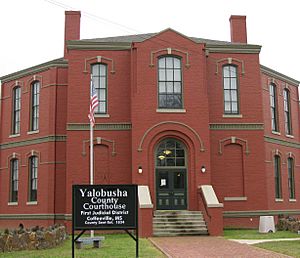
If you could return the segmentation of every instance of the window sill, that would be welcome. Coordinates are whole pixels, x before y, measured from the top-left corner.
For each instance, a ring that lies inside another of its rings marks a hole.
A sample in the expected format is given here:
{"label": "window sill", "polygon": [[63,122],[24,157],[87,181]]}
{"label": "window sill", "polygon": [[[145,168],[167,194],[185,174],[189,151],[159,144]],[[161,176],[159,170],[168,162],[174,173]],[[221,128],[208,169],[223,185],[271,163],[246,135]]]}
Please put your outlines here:
{"label": "window sill", "polygon": [[95,114],[94,117],[97,118],[108,118],[111,116],[108,114]]}
{"label": "window sill", "polygon": [[37,201],[30,201],[25,203],[27,204],[25,205],[37,205],[38,204]]}
{"label": "window sill", "polygon": [[295,137],[292,135],[286,135],[286,137],[294,139],[293,138]]}
{"label": "window sill", "polygon": [[156,112],[159,113],[186,113],[186,109],[157,109]]}
{"label": "window sill", "polygon": [[295,199],[289,199],[289,202],[297,202],[297,200]]}
{"label": "window sill", "polygon": [[279,135],[281,135],[281,133],[276,131],[272,131],[272,134]]}
{"label": "window sill", "polygon": [[8,138],[13,138],[18,137],[21,135],[19,134],[13,134],[8,136],[10,137]]}
{"label": "window sill", "polygon": [[276,197],[275,202],[283,202],[283,199],[279,198],[277,198]]}
{"label": "window sill", "polygon": [[224,197],[224,201],[247,201],[247,197]]}
{"label": "window sill", "polygon": [[8,202],[8,206],[17,206],[18,204],[18,202]]}
{"label": "window sill", "polygon": [[36,131],[28,131],[27,133],[28,135],[35,134],[39,133],[39,130],[34,130]]}
{"label": "window sill", "polygon": [[241,114],[223,114],[223,118],[243,118],[243,115]]}

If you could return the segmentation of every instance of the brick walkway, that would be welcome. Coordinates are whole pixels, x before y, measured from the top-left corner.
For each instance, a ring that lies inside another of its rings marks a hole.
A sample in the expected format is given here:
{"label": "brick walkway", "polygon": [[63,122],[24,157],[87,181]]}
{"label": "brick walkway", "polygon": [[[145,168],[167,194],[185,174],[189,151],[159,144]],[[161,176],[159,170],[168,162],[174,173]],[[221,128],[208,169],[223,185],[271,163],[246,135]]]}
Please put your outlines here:
{"label": "brick walkway", "polygon": [[291,257],[285,255],[276,253],[251,246],[246,244],[242,244],[219,237],[202,237],[197,236],[193,237],[156,237],[150,238],[153,244],[169,257],[176,258],[198,258],[202,257],[235,258],[284,258]]}

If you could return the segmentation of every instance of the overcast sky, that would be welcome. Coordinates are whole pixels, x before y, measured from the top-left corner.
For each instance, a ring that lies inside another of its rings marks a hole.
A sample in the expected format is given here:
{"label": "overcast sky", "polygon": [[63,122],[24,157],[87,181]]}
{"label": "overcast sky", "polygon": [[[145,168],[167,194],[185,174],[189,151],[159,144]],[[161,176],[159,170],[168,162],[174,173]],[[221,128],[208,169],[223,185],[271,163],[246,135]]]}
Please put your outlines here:
{"label": "overcast sky", "polygon": [[211,39],[230,41],[229,18],[231,14],[247,16],[248,43],[262,45],[260,60],[262,64],[300,81],[300,0],[294,0],[243,0],[180,0],[74,0],[0,0],[0,76],[46,62],[63,56],[64,24],[64,10],[81,10],[81,39],[94,38],[142,33],[158,32],[170,27],[186,35]]}

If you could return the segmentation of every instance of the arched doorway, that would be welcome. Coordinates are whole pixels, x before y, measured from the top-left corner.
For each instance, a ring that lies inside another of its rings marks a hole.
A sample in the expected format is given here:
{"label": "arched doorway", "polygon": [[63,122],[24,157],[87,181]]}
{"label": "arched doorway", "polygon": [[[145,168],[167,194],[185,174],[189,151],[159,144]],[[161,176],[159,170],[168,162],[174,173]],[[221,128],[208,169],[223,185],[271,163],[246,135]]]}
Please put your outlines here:
{"label": "arched doorway", "polygon": [[186,153],[186,149],[184,144],[178,140],[173,138],[169,138],[164,140],[159,143],[156,149],[155,157],[156,177],[156,208],[159,210],[178,210],[187,209],[187,174]]}

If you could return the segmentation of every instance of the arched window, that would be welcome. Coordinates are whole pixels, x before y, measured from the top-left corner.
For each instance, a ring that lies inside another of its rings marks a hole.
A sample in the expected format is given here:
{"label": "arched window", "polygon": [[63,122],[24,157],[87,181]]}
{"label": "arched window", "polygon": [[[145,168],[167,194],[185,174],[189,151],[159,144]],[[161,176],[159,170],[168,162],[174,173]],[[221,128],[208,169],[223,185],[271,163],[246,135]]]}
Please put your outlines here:
{"label": "arched window", "polygon": [[166,57],[160,57],[158,60],[158,104],[159,108],[179,109],[183,107],[182,90],[182,78],[181,59],[176,57],[168,56]]}
{"label": "arched window", "polygon": [[274,167],[275,185],[275,198],[277,199],[281,199],[282,197],[281,177],[281,163],[280,156],[276,155],[274,157]]}
{"label": "arched window", "polygon": [[30,124],[31,122],[30,129],[31,131],[35,131],[39,129],[39,104],[40,86],[40,82],[36,81],[31,86],[31,111],[30,109],[31,115],[31,119]]}
{"label": "arched window", "polygon": [[19,164],[18,159],[12,159],[10,163],[11,167],[10,168],[10,202],[18,202],[18,189],[19,171]]}
{"label": "arched window", "polygon": [[294,162],[293,158],[288,158],[287,162],[288,166],[288,182],[289,194],[289,198],[291,199],[295,199],[295,188],[294,171]]}
{"label": "arched window", "polygon": [[160,143],[157,149],[156,156],[156,166],[159,167],[183,167],[186,165],[185,162],[185,152],[184,147],[182,143],[174,139],[167,139]]}
{"label": "arched window", "polygon": [[237,67],[233,65],[226,65],[224,66],[223,67],[223,81],[224,101],[224,114],[239,114],[239,110],[238,91],[237,68]]}
{"label": "arched window", "polygon": [[291,108],[290,97],[290,93],[288,89],[284,89],[283,93],[284,95],[284,108],[285,126],[285,133],[288,135],[292,135],[292,131],[291,116]]}
{"label": "arched window", "polygon": [[270,84],[269,86],[270,98],[271,118],[271,125],[272,131],[274,131],[278,132],[278,116],[277,99],[277,89],[275,85],[274,84]]}
{"label": "arched window", "polygon": [[18,86],[13,89],[13,97],[12,116],[12,134],[19,134],[20,132],[20,121],[21,103],[21,88]]}
{"label": "arched window", "polygon": [[37,190],[38,172],[38,157],[36,156],[31,156],[29,159],[29,196],[28,194],[29,201],[37,201]]}
{"label": "arched window", "polygon": [[92,74],[91,75],[92,82],[96,91],[98,98],[99,104],[96,109],[94,113],[105,114],[107,113],[107,65],[98,63],[99,64],[93,64],[91,67]]}

